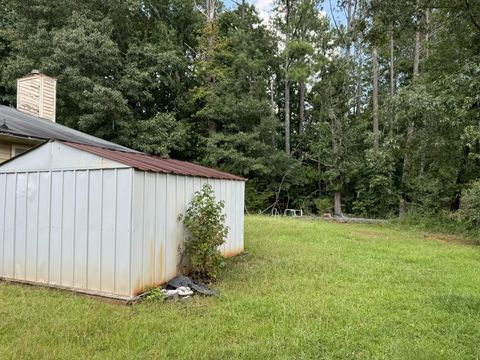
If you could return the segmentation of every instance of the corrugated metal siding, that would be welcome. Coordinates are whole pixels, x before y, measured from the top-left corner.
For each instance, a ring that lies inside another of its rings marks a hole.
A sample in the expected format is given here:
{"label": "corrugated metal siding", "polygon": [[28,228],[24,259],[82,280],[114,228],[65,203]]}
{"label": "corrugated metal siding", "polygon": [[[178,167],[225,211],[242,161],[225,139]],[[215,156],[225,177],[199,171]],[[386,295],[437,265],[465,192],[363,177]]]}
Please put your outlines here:
{"label": "corrugated metal siding", "polygon": [[65,287],[126,296],[131,295],[129,278],[130,270],[130,236],[132,169],[5,173],[0,173],[0,277],[17,280],[43,283]]}
{"label": "corrugated metal siding", "polygon": [[156,173],[121,168],[117,169],[106,169],[66,170],[0,173],[0,277],[16,280],[40,283],[129,298],[142,293],[147,285],[156,286],[176,276],[182,268],[180,251],[185,237],[184,227],[178,220],[178,215],[184,213],[194,194],[206,183],[211,184],[218,200],[225,201],[226,224],[230,230],[226,243],[219,248],[224,255],[229,256],[243,252],[243,202],[244,182]]}
{"label": "corrugated metal siding", "polygon": [[132,239],[132,278],[133,294],[140,294],[146,286],[155,286],[165,282],[174,277],[181,271],[181,251],[185,235],[183,226],[178,220],[178,215],[184,213],[195,192],[201,189],[204,183],[212,184],[217,199],[225,201],[226,224],[230,230],[225,244],[220,249],[225,256],[231,256],[243,252],[243,228],[244,206],[243,202],[244,182],[156,173],[150,173],[136,170],[134,174],[133,188]]}

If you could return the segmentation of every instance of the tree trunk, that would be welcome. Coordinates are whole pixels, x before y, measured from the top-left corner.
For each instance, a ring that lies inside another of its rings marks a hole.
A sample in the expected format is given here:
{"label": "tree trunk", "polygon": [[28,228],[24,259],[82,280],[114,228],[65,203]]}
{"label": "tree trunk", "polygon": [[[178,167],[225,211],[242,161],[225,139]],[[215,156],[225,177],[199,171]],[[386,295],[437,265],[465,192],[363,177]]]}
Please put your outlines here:
{"label": "tree trunk", "polygon": [[470,148],[468,145],[464,145],[462,155],[462,161],[459,168],[455,184],[456,189],[453,197],[451,202],[450,209],[451,211],[455,211],[460,208],[461,196],[461,188],[465,181],[464,179],[468,162],[468,158],[470,153]]}
{"label": "tree trunk", "polygon": [[289,80],[285,78],[285,152],[290,155],[290,87]]}
{"label": "tree trunk", "polygon": [[[351,47],[352,19],[353,14],[352,11],[352,0],[347,0],[346,7],[347,5],[347,31],[345,47],[345,60],[347,68],[347,79],[344,85],[347,105],[347,109],[343,115],[343,120],[345,124],[348,120],[348,118],[350,111],[350,84],[351,80],[350,63]],[[335,115],[334,126],[334,130],[332,135],[333,141],[333,151],[335,159],[336,168],[339,170],[342,160],[339,147],[337,141],[340,136],[339,132],[341,131],[342,127],[340,123],[342,121]],[[342,216],[341,205],[341,195],[340,191],[336,191],[334,195],[334,214],[338,216]],[[336,186],[339,187],[342,185],[340,179],[338,179]]]}
{"label": "tree trunk", "polygon": [[389,129],[390,135],[393,135],[394,129],[395,124],[396,126],[396,115],[394,101],[396,86],[395,70],[395,66],[394,59],[395,61],[394,46],[394,41],[393,24],[392,29],[390,35],[390,105],[391,123]]}
{"label": "tree trunk", "polygon": [[360,43],[361,42],[356,42],[356,53],[358,57],[358,72],[356,75],[356,79],[355,102],[355,116],[358,118],[361,114],[361,108],[362,86],[362,70],[363,66],[362,49]]}
{"label": "tree trunk", "polygon": [[416,28],[415,37],[415,48],[414,57],[413,76],[414,80],[418,77],[419,73],[420,58],[421,44],[421,34],[420,25],[418,24]]}
{"label": "tree trunk", "polygon": [[399,210],[399,219],[402,220],[404,219],[406,211],[406,201],[403,197],[400,199]]}
{"label": "tree trunk", "polygon": [[272,113],[275,113],[276,106],[275,101],[275,81],[273,77],[272,77],[270,81],[270,98]]}
{"label": "tree trunk", "polygon": [[[207,24],[208,32],[212,32],[213,28],[213,23],[215,19],[215,0],[206,0],[205,7],[205,15],[207,20]],[[208,48],[205,53],[205,61],[210,61],[209,55],[213,48],[213,37],[209,33],[208,42]],[[208,133],[212,134],[216,133],[217,129],[217,125],[214,120],[209,119],[207,122]],[[211,74],[207,73],[206,76],[206,83],[215,83],[215,77]]]}
{"label": "tree trunk", "polygon": [[215,17],[215,0],[207,0],[206,3],[206,13],[207,21],[212,23]]}
{"label": "tree trunk", "polygon": [[[403,167],[401,182],[401,197],[399,211],[399,215],[402,216],[402,211],[405,211],[406,196],[404,186],[405,188],[405,182],[407,177],[407,173],[409,169],[409,152],[411,145],[412,137],[414,133],[415,129],[415,124],[413,118],[409,123],[407,128]],[[420,54],[421,48],[421,39],[422,39],[419,16],[417,13],[415,37],[415,47],[413,70],[413,79],[414,81],[418,78],[419,74]]]}
{"label": "tree trunk", "polygon": [[395,95],[395,90],[396,86],[395,81],[395,77],[394,56],[394,42],[393,29],[390,35],[390,97],[392,100]]}
{"label": "tree trunk", "polygon": [[351,47],[351,42],[352,22],[352,0],[348,0],[346,6],[347,4],[347,32],[346,37],[347,35],[346,44],[346,59],[347,63],[348,63],[350,59]]}
{"label": "tree trunk", "polygon": [[284,92],[285,100],[284,106],[285,118],[284,122],[285,132],[285,153],[290,154],[290,101],[290,85],[288,77],[289,59],[288,49],[290,37],[290,33],[289,22],[290,11],[289,0],[286,0],[286,28],[285,55],[285,88]]}
{"label": "tree trunk", "polygon": [[299,83],[299,148],[299,159],[303,159],[303,154],[302,147],[304,132],[304,112],[305,90],[305,84],[303,80],[302,79]]}
{"label": "tree trunk", "polygon": [[430,34],[429,32],[430,30],[431,10],[430,8],[427,8],[425,12],[425,45],[424,43],[425,51],[425,56],[428,60],[429,54],[429,40]]}
{"label": "tree trunk", "polygon": [[344,217],[343,216],[341,205],[341,193],[337,191],[337,192],[334,193],[334,216]]}
{"label": "tree trunk", "polygon": [[361,74],[359,74],[357,80],[356,88],[355,101],[355,116],[358,118],[361,114],[361,103],[362,91]]}
{"label": "tree trunk", "polygon": [[378,81],[379,73],[378,56],[376,47],[373,47],[372,52],[372,84],[372,90],[373,112],[373,146],[375,151],[378,151],[379,147],[379,117],[378,94]]}
{"label": "tree trunk", "polygon": [[[430,9],[427,8],[425,11],[425,40],[423,46],[425,50],[425,58],[428,59],[429,55],[429,35],[430,13]],[[423,175],[425,170],[426,164],[426,154],[425,154],[427,146],[423,141],[421,145],[420,166],[420,174]]]}

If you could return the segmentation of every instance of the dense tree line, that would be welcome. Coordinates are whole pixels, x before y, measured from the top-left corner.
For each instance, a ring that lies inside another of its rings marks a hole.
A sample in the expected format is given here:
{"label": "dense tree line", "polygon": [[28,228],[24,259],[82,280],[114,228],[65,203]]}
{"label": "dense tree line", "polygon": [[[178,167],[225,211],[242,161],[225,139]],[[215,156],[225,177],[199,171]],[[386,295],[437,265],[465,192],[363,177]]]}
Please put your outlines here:
{"label": "dense tree line", "polygon": [[[374,217],[403,216],[406,212],[470,214],[476,214],[480,206],[480,157],[480,2],[471,0],[330,0],[277,0],[270,23],[262,22],[254,7],[243,1],[228,11],[221,1],[167,0],[63,0],[0,0],[0,103],[11,105],[15,104],[15,79],[35,69],[58,78],[58,120],[66,125],[149,153],[194,161],[247,177],[247,210],[251,212],[276,213],[288,208],[299,208],[312,213],[336,212]],[[328,6],[341,8],[347,21],[331,21],[321,9]],[[463,193],[468,195],[467,210],[462,207]]]}

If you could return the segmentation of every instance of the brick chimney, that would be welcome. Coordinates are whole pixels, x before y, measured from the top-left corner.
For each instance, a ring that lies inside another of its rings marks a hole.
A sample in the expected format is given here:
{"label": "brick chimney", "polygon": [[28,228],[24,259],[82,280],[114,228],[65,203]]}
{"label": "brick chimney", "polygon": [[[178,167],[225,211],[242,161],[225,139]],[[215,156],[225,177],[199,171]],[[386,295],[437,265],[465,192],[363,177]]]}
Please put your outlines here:
{"label": "brick chimney", "polygon": [[37,70],[33,70],[30,74],[17,80],[17,109],[28,114],[47,119],[56,122],[56,79],[43,74]]}

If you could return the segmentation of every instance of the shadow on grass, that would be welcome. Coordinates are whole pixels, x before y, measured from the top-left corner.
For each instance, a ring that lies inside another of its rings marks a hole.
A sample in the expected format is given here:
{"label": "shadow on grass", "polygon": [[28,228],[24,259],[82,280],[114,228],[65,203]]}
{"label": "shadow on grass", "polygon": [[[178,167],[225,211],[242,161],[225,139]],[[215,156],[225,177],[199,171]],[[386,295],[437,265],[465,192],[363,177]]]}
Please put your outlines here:
{"label": "shadow on grass", "polygon": [[449,294],[445,294],[436,296],[432,298],[434,305],[450,313],[463,313],[480,314],[480,297],[478,296],[467,295]]}

